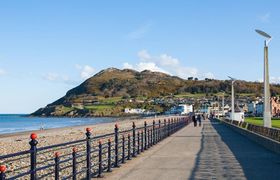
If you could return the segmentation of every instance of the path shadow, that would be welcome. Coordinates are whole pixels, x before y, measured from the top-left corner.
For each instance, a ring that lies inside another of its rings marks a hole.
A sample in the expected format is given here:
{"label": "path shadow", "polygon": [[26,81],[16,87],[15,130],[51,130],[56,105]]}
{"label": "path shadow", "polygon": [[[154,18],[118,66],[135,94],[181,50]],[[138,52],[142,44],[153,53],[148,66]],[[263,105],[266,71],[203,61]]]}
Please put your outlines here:
{"label": "path shadow", "polygon": [[204,123],[202,129],[201,148],[197,155],[195,166],[189,179],[253,179],[251,180],[260,179],[280,179],[280,155],[270,151],[259,145],[251,141],[245,137],[237,133],[228,127],[214,120],[209,122]]}

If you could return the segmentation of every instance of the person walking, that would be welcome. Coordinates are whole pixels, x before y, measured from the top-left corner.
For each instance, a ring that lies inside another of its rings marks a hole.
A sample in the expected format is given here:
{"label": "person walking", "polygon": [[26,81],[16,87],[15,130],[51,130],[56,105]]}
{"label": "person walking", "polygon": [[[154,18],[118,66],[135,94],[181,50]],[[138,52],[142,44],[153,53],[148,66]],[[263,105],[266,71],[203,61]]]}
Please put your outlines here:
{"label": "person walking", "polygon": [[195,128],[197,125],[197,121],[194,113],[192,117],[192,118],[194,125]]}
{"label": "person walking", "polygon": [[199,114],[197,118],[198,124],[199,122],[199,127],[201,127],[201,115]]}

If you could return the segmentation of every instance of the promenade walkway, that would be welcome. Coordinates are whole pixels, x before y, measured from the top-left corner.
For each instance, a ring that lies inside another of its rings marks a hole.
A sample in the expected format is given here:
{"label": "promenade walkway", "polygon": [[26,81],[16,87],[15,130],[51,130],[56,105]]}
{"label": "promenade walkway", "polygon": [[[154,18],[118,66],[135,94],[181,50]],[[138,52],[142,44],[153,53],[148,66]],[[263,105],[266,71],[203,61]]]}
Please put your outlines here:
{"label": "promenade walkway", "polygon": [[170,137],[143,153],[133,160],[129,161],[120,168],[115,170],[111,173],[106,174],[104,179],[113,180],[121,179],[126,180],[174,180],[197,179],[257,179],[267,179],[271,180],[280,178],[280,155],[265,149],[233,131],[229,128],[217,122],[211,122],[207,120],[203,122],[202,127],[193,127],[192,124],[184,128]]}

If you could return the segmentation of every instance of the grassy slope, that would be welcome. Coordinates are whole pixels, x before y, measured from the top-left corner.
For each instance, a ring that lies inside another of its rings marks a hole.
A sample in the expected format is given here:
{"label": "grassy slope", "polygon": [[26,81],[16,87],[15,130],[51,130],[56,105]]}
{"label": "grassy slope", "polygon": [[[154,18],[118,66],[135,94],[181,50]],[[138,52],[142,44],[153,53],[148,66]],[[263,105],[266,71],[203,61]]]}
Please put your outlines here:
{"label": "grassy slope", "polygon": [[[247,122],[253,124],[262,126],[263,124],[263,122],[262,117],[247,117],[245,118],[245,122]],[[280,128],[280,119],[278,118],[273,118],[272,121],[272,126],[276,128]]]}

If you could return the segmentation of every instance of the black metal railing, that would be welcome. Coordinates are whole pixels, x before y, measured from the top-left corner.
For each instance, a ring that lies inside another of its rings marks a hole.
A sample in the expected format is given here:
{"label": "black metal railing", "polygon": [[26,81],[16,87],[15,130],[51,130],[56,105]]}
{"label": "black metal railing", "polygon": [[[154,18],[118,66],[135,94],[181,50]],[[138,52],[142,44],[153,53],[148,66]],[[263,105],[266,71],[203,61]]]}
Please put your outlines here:
{"label": "black metal railing", "polygon": [[276,128],[270,128],[257,125],[252,124],[245,122],[244,122],[233,120],[226,119],[222,121],[224,121],[228,123],[236,126],[261,135],[267,137],[276,141],[280,142],[280,129]]}
{"label": "black metal railing", "polygon": [[102,177],[104,172],[111,172],[113,168],[120,167],[121,164],[133,158],[155,145],[160,141],[169,136],[190,123],[190,118],[186,116],[178,116],[180,117],[172,118],[167,120],[155,122],[155,121],[150,125],[148,125],[145,120],[143,127],[136,127],[134,121],[131,129],[124,130],[120,131],[117,123],[115,126],[114,133],[105,134],[93,137],[91,128],[86,128],[86,138],[74,141],[42,147],[38,148],[37,134],[32,133],[30,137],[30,150],[0,156],[0,180],[11,179],[29,179],[33,180],[42,179],[88,179],[95,177]]}

